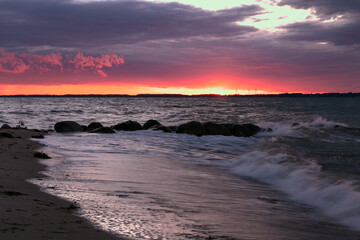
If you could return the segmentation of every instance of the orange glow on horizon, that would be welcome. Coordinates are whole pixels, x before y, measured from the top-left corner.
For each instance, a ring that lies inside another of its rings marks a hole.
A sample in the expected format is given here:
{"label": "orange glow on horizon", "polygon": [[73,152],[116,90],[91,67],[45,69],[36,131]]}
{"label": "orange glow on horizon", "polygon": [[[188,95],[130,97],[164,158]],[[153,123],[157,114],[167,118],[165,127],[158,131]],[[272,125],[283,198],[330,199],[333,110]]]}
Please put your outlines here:
{"label": "orange glow on horizon", "polygon": [[182,87],[169,87],[165,88],[159,87],[154,87],[143,85],[117,84],[88,84],[74,85],[66,84],[64,85],[0,85],[0,95],[63,95],[72,94],[76,95],[99,94],[105,95],[108,94],[122,94],[126,95],[149,94],[173,94],[196,95],[206,94],[229,95],[233,95],[238,94],[242,95],[251,94],[263,94],[272,93],[259,90],[255,92],[255,91],[232,89],[221,87],[192,88]]}

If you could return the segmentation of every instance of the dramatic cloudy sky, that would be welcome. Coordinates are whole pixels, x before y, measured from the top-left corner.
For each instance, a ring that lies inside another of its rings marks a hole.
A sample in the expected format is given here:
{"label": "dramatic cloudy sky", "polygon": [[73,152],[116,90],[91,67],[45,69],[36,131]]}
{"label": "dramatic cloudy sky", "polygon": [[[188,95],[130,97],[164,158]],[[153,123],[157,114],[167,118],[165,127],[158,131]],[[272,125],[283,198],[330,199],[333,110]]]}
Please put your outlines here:
{"label": "dramatic cloudy sky", "polygon": [[0,94],[31,94],[106,93],[132,94],[141,93],[238,93],[287,92],[360,92],[360,0],[191,0],[173,1],[117,0],[105,1],[81,0],[0,0]]}

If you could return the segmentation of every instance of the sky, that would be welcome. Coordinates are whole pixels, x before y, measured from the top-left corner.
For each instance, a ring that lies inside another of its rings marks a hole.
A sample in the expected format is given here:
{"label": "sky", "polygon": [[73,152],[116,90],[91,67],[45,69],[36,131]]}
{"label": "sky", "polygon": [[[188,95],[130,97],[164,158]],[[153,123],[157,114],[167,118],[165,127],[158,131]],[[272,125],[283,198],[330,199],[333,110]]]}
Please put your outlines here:
{"label": "sky", "polygon": [[299,92],[305,93],[330,92],[360,92],[360,0],[183,0],[179,1],[165,0],[158,1],[138,0],[0,0],[0,95],[27,94],[138,94],[150,93],[193,94],[239,94]]}

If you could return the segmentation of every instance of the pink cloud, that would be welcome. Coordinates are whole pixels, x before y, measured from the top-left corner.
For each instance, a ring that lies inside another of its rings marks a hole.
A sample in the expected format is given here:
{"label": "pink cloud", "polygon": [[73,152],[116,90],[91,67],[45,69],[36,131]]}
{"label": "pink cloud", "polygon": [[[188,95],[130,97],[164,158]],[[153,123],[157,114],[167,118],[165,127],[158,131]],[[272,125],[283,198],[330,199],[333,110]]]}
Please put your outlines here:
{"label": "pink cloud", "polygon": [[123,58],[115,54],[105,54],[98,57],[89,56],[85,56],[81,53],[80,52],[69,62],[73,64],[74,64],[75,70],[78,71],[83,71],[87,69],[93,70],[99,74],[104,77],[108,77],[107,76],[103,69],[105,67],[109,67],[118,66],[124,63],[124,62]]}
{"label": "pink cloud", "polygon": [[22,59],[17,57],[14,53],[8,52],[1,48],[0,49],[0,72],[9,73],[22,73],[29,69],[30,68],[27,64],[26,65]]}
{"label": "pink cloud", "polygon": [[48,71],[53,67],[59,67],[61,70],[63,66],[62,59],[62,55],[59,53],[52,53],[47,55],[41,56],[43,55],[36,55],[24,53],[19,56],[22,59],[29,65],[32,70]]}
{"label": "pink cloud", "polygon": [[16,74],[23,73],[27,71],[42,72],[47,72],[53,70],[57,70],[75,72],[77,73],[85,71],[92,71],[106,78],[107,74],[104,70],[104,68],[110,68],[124,64],[124,60],[122,57],[115,54],[104,54],[97,57],[89,56],[85,56],[80,52],[75,55],[67,55],[63,56],[59,53],[53,53],[46,55],[39,55],[24,53],[19,54],[7,51],[4,49],[0,48],[0,73],[9,73]]}

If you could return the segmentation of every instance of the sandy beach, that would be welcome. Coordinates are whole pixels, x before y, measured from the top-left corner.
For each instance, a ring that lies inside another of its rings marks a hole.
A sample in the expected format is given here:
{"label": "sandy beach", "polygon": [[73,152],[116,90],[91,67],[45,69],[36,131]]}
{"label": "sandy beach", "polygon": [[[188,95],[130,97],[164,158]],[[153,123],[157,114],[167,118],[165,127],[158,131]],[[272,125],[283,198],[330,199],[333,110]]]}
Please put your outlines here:
{"label": "sandy beach", "polygon": [[95,229],[92,225],[82,218],[75,216],[76,208],[76,203],[72,203],[55,197],[40,191],[39,187],[25,181],[32,178],[43,179],[45,176],[39,173],[44,168],[34,156],[34,151],[42,147],[38,142],[31,141],[31,137],[41,135],[42,133],[24,129],[2,129],[0,132],[0,207],[1,211],[0,228],[1,239],[5,240],[10,239],[120,239],[105,232]]}

